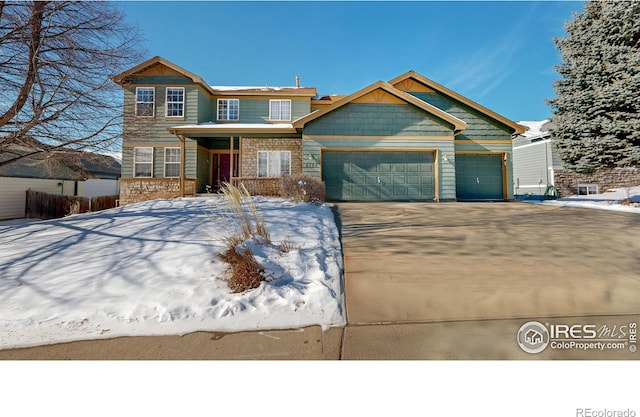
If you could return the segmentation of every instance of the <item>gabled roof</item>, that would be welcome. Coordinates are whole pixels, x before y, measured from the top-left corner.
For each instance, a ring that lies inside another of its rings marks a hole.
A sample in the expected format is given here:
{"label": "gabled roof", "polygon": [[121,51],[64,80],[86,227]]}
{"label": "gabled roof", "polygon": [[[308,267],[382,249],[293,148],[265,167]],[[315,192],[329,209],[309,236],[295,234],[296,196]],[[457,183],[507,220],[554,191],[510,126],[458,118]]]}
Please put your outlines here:
{"label": "gabled roof", "polygon": [[162,65],[186,77],[191,79],[194,83],[199,84],[205,88],[209,93],[213,94],[213,90],[211,88],[202,78],[171,62],[159,56],[156,56],[138,65],[115,76],[111,79],[117,84],[122,85],[130,82],[134,79],[136,74],[140,73],[157,65]]}
{"label": "gabled roof", "polygon": [[136,66],[113,77],[112,80],[117,84],[122,85],[134,82],[136,75],[159,65],[165,66],[171,70],[190,79],[195,83],[201,85],[210,95],[251,96],[272,95],[310,97],[316,96],[317,92],[315,87],[271,87],[267,86],[263,87],[257,86],[212,86],[208,84],[199,76],[159,56],[156,56]]}
{"label": "gabled roof", "polygon": [[456,133],[462,131],[467,128],[467,124],[462,120],[427,103],[409,94],[397,89],[390,84],[382,81],[379,81],[325,107],[299,119],[293,122],[293,126],[298,129],[303,128],[305,124],[349,103],[353,102],[361,98],[378,90],[385,92],[402,101],[413,105],[453,125]]}
{"label": "gabled roof", "polygon": [[414,71],[410,71],[389,81],[389,84],[396,86],[400,84],[405,80],[412,79],[442,94],[460,102],[490,117],[504,125],[513,129],[515,134],[522,134],[528,129],[498,114],[475,102],[419,74]]}

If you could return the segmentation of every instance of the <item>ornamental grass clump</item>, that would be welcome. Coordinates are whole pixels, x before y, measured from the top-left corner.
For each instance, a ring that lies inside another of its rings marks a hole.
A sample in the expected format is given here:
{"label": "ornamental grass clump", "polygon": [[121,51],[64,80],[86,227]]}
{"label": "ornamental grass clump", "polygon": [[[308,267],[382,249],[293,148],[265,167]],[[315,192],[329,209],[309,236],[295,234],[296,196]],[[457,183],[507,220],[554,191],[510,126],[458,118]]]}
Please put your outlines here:
{"label": "ornamental grass clump", "polygon": [[239,188],[225,182],[220,191],[225,202],[224,206],[219,204],[216,211],[207,215],[210,220],[215,223],[216,230],[221,228],[222,232],[217,233],[224,244],[225,249],[219,256],[228,266],[228,285],[233,292],[243,292],[257,287],[266,279],[265,269],[256,259],[252,250],[246,245],[247,241],[253,241],[259,244],[270,245],[271,240],[263,218],[251,196],[242,184]]}

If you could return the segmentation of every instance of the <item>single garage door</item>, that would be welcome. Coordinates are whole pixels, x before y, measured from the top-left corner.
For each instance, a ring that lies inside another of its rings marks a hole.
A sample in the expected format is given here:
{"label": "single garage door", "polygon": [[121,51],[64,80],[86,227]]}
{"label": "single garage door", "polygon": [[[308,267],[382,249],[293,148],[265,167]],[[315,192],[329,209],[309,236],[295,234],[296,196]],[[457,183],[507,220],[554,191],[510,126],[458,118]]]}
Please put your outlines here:
{"label": "single garage door", "polygon": [[410,152],[380,151],[323,151],[322,156],[322,176],[326,186],[327,200],[340,201],[433,201],[435,196],[434,153],[414,151]]}
{"label": "single garage door", "polygon": [[456,194],[458,200],[492,200],[503,199],[503,154],[456,154]]}

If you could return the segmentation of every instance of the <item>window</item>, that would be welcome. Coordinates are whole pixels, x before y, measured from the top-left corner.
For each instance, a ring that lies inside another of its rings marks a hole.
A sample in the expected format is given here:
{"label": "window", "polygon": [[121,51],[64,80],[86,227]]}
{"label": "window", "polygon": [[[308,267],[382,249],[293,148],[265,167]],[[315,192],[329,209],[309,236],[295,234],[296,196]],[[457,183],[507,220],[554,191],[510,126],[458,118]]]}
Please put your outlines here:
{"label": "window", "polygon": [[217,99],[218,109],[218,120],[239,120],[239,99]]}
{"label": "window", "polygon": [[258,177],[281,177],[290,175],[291,171],[291,151],[258,151]]}
{"label": "window", "polygon": [[166,90],[166,117],[184,117],[184,95],[185,91],[183,87],[168,87]]}
{"label": "window", "polygon": [[278,120],[287,121],[291,120],[291,100],[269,100],[269,120]]}
{"label": "window", "polygon": [[134,150],[133,160],[134,166],[134,177],[152,177],[153,163],[153,148],[149,147],[135,147]]}
{"label": "window", "polygon": [[577,189],[577,194],[579,195],[583,195],[598,194],[598,185],[596,184],[578,184]]}
{"label": "window", "polygon": [[181,166],[180,155],[180,148],[164,148],[164,176],[169,178],[174,177],[180,177],[181,172],[180,171]]}
{"label": "window", "polygon": [[136,87],[136,108],[135,112],[136,116],[143,117],[154,117],[154,96],[155,91],[154,87]]}

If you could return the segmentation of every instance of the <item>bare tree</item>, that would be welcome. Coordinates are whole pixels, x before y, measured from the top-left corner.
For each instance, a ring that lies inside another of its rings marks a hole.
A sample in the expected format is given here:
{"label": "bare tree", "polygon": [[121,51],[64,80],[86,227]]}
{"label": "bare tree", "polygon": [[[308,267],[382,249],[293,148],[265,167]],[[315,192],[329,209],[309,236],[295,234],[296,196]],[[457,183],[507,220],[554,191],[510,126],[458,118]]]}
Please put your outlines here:
{"label": "bare tree", "polygon": [[[143,55],[137,30],[126,23],[124,16],[112,3],[99,1],[0,1],[0,152],[3,156],[0,167],[16,160],[54,151],[61,148],[92,151],[115,150],[122,133],[122,97],[120,87],[111,81],[112,77],[141,60]],[[33,150],[26,152],[14,152],[16,145]],[[39,148],[34,143],[43,143]]]}

